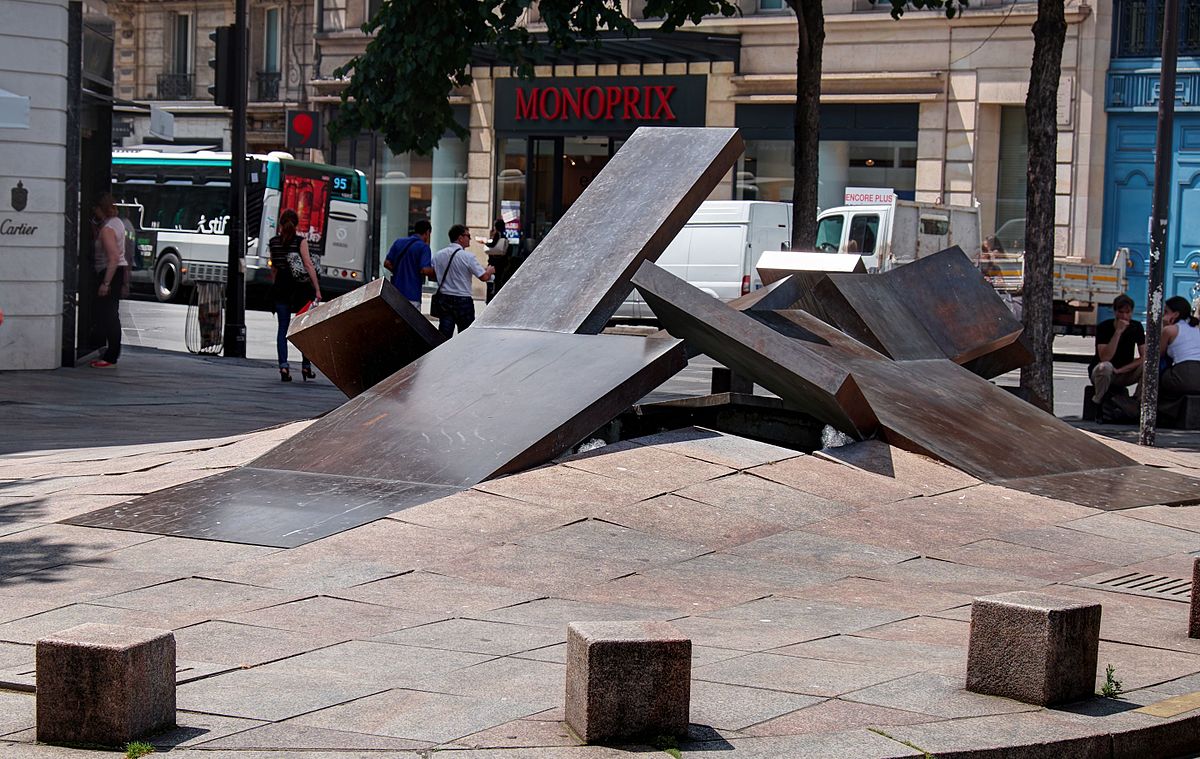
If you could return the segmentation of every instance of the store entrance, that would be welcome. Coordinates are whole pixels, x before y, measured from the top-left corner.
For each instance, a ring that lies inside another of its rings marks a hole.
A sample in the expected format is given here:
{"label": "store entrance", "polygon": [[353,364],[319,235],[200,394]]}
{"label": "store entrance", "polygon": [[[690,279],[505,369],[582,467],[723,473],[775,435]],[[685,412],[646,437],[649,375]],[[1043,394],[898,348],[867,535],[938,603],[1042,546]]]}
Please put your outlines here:
{"label": "store entrance", "polygon": [[528,139],[526,161],[529,170],[527,176],[525,206],[529,211],[524,220],[523,235],[534,246],[543,238],[601,171],[615,152],[624,143],[624,138],[612,138],[605,136],[572,136],[568,137],[532,137]]}

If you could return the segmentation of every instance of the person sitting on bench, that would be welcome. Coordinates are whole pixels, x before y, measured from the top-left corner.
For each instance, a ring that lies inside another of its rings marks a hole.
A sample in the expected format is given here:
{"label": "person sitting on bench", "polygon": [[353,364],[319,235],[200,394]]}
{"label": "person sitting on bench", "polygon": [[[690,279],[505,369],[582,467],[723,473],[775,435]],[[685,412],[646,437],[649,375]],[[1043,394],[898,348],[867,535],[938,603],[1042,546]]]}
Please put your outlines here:
{"label": "person sitting on bench", "polygon": [[[1131,297],[1123,293],[1113,300],[1114,318],[1103,321],[1097,327],[1095,353],[1089,368],[1089,375],[1094,386],[1093,401],[1098,404],[1102,403],[1112,387],[1126,387],[1140,383],[1143,372],[1145,348],[1145,331],[1141,322],[1131,319],[1134,303]],[[1137,354],[1134,359],[1135,345]]]}
{"label": "person sitting on bench", "polygon": [[1175,296],[1165,301],[1160,346],[1160,352],[1170,358],[1173,364],[1160,377],[1158,409],[1159,420],[1165,425],[1176,426],[1183,421],[1185,400],[1188,395],[1200,395],[1200,321],[1192,313],[1191,304],[1183,297]]}

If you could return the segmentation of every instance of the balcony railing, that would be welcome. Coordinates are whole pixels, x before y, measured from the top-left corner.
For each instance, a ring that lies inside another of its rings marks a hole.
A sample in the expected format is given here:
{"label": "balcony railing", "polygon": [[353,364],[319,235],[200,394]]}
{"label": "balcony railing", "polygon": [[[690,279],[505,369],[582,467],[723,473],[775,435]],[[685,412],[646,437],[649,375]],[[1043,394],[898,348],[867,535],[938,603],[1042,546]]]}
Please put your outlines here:
{"label": "balcony railing", "polygon": [[279,101],[279,94],[281,75],[279,72],[257,72],[257,102],[275,102]]}
{"label": "balcony railing", "polygon": [[184,73],[164,73],[157,76],[157,94],[159,100],[191,100],[195,98],[193,75]]}
{"label": "balcony railing", "polygon": [[[1117,0],[1114,16],[1115,31],[1113,56],[1119,58],[1155,58],[1161,55],[1164,0]],[[1200,0],[1180,0],[1179,5],[1179,45],[1178,54],[1182,56],[1200,56]]]}

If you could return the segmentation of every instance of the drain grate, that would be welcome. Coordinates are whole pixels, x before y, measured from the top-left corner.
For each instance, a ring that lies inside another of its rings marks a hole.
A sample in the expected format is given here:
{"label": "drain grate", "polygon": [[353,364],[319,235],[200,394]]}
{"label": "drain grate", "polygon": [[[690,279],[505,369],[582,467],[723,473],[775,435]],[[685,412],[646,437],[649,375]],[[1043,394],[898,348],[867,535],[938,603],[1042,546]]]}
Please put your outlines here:
{"label": "drain grate", "polygon": [[1190,579],[1122,570],[1116,570],[1074,581],[1073,585],[1095,588],[1102,590],[1176,601],[1190,604],[1192,583]]}

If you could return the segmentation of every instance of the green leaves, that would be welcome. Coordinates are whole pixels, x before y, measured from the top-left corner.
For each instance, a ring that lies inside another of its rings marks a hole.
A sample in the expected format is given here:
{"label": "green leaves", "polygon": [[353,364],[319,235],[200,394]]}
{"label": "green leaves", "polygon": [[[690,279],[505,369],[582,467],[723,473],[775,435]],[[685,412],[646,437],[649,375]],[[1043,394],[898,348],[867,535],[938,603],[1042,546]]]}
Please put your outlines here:
{"label": "green leaves", "polygon": [[[636,33],[636,24],[624,14],[620,0],[542,0],[536,8],[547,29],[540,40],[525,28],[533,13],[534,0],[439,0],[433,3],[410,0],[385,0],[377,15],[362,27],[365,33],[374,35],[364,52],[333,72],[334,77],[349,78],[337,118],[330,125],[331,136],[336,140],[370,129],[380,132],[391,151],[429,154],[448,131],[465,138],[467,131],[455,121],[449,97],[455,88],[471,85],[471,60],[474,50],[485,47],[500,66],[514,66],[520,76],[532,76],[534,66],[552,53],[595,43],[602,32],[615,31],[629,35]],[[708,14],[734,15],[738,10],[734,0],[647,0],[646,17],[662,19],[661,28],[669,32],[689,21],[695,23]]]}
{"label": "green leaves", "polygon": [[917,10],[943,10],[947,19],[952,19],[962,14],[969,6],[969,0],[871,0],[872,3],[878,3],[889,2],[891,6],[891,16],[896,19],[901,18],[906,10],[910,8]]}

